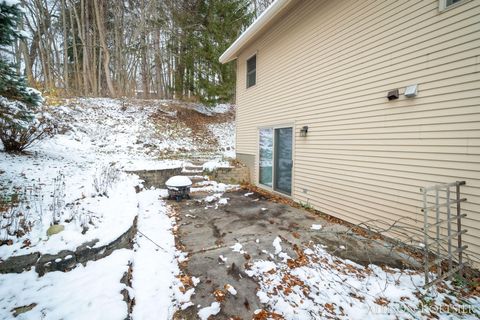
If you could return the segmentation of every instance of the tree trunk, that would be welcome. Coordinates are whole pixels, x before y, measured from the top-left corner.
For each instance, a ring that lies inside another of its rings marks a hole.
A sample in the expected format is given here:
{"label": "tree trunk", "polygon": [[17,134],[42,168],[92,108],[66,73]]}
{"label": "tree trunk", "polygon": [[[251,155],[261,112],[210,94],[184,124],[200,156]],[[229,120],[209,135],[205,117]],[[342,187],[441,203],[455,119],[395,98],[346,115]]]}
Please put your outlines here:
{"label": "tree trunk", "polygon": [[93,0],[96,19],[98,34],[101,48],[103,53],[103,57],[102,61],[105,75],[105,80],[106,80],[110,96],[115,97],[116,95],[115,91],[111,77],[109,67],[110,60],[110,56],[106,42],[105,38],[104,21],[103,16],[100,11],[103,13],[103,8],[101,11],[99,5],[99,0]]}
{"label": "tree trunk", "polygon": [[68,65],[69,67],[68,56],[68,48],[67,29],[66,8],[66,4],[65,0],[62,0],[61,9],[62,21],[63,43],[63,73],[65,90],[66,90],[68,95],[69,89],[69,70]]}

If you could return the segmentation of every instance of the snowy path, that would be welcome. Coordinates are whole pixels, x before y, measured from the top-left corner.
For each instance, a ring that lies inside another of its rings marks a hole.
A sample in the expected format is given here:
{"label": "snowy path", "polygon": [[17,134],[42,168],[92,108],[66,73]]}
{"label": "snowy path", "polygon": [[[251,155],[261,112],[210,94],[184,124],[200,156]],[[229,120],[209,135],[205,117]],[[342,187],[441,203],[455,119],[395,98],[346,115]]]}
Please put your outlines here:
{"label": "snowy path", "polygon": [[168,210],[164,201],[159,199],[162,190],[147,190],[138,194],[139,203],[138,230],[133,261],[133,277],[132,284],[134,292],[135,302],[132,315],[132,319],[148,319],[154,317],[159,320],[166,319],[171,319],[175,309],[172,300],[174,293],[172,285],[177,280],[176,276],[179,272],[175,254],[175,240],[172,231],[174,220],[168,216]]}

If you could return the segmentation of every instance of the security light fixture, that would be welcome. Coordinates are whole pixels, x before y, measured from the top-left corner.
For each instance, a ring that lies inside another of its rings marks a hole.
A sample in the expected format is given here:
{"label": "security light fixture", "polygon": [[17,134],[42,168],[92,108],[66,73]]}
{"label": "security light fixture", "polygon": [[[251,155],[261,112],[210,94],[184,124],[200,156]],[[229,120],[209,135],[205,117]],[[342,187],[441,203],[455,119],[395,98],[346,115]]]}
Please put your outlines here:
{"label": "security light fixture", "polygon": [[399,98],[399,91],[398,89],[394,89],[394,90],[389,91],[387,95],[387,97],[389,101],[394,100]]}
{"label": "security light fixture", "polygon": [[417,91],[418,85],[416,84],[412,84],[414,85],[410,85],[405,88],[405,92],[404,94],[405,96],[410,98],[411,97],[415,97],[417,95]]}
{"label": "security light fixture", "polygon": [[302,137],[306,137],[308,132],[308,126],[303,126],[300,130],[300,136]]}

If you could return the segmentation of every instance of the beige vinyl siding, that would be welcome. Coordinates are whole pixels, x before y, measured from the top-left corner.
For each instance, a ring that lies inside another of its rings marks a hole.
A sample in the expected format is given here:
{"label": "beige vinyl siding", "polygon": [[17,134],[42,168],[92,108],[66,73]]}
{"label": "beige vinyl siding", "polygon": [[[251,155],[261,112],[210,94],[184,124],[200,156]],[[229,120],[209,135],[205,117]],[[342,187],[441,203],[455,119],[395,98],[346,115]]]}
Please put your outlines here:
{"label": "beige vinyl siding", "polygon": [[[437,0],[385,1],[363,1],[341,0],[332,1],[302,0],[276,24],[241,53],[237,60],[237,153],[256,155],[258,164],[258,128],[278,124],[293,123],[295,132],[293,199],[308,202],[318,209],[355,223],[373,219],[392,222],[400,217],[409,217],[409,224],[421,226],[423,220],[420,210],[422,199],[419,187],[440,183],[467,180],[463,192],[468,201],[463,207],[468,216],[465,222],[470,231],[463,238],[469,244],[469,257],[480,264],[480,0],[468,1],[440,13]],[[247,90],[245,80],[245,61],[257,52],[257,84]],[[402,95],[404,87],[415,83],[420,84],[417,97],[409,99]],[[385,93],[394,88],[400,88],[400,99],[388,102]],[[308,137],[300,137],[298,130],[305,125],[309,126]]]}

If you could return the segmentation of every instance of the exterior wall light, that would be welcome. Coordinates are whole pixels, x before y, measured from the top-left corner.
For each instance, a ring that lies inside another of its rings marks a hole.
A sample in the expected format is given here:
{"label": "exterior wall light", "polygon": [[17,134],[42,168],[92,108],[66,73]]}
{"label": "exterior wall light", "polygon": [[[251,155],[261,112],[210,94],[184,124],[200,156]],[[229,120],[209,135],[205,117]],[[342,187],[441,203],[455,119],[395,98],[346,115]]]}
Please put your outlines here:
{"label": "exterior wall light", "polygon": [[300,130],[300,137],[306,137],[308,132],[308,126],[303,126]]}

